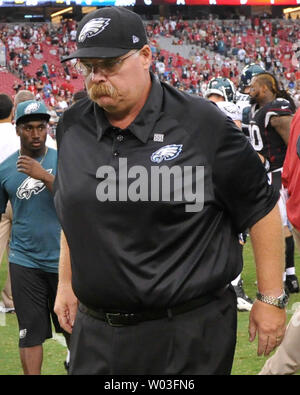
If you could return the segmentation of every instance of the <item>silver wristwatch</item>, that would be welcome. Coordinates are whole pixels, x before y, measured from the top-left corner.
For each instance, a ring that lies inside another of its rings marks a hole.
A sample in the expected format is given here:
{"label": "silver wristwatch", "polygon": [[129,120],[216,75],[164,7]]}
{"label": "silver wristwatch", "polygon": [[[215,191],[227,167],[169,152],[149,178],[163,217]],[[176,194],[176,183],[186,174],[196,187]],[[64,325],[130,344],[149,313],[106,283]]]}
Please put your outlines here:
{"label": "silver wristwatch", "polygon": [[286,306],[288,302],[288,296],[284,291],[283,294],[278,297],[276,297],[264,295],[258,292],[256,295],[257,299],[258,300],[268,304],[273,305],[281,309],[284,309]]}

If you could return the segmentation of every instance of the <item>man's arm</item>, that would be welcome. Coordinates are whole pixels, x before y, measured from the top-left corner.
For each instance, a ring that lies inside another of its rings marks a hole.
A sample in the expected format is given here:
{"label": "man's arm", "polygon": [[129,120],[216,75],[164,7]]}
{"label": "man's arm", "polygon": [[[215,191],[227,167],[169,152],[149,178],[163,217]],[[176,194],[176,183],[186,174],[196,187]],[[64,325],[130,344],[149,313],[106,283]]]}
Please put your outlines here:
{"label": "man's arm", "polygon": [[77,311],[78,304],[77,299],[73,291],[72,286],[72,275],[71,266],[70,253],[66,238],[63,232],[61,232],[61,244],[59,266],[59,279],[56,298],[54,310],[58,317],[59,322],[62,328],[68,332],[68,333],[72,333],[72,329],[75,319]]}
{"label": "man's arm", "polygon": [[270,122],[271,126],[275,128],[277,132],[281,137],[285,143],[287,145],[288,145],[289,135],[291,122],[293,118],[293,117],[289,115],[290,116],[272,116],[270,120]]}
{"label": "man's arm", "polygon": [[[284,249],[284,242],[282,225],[278,205],[276,205],[271,212],[264,217],[251,227],[250,234],[255,258],[258,286],[258,291],[264,295],[276,297],[280,296],[283,292]],[[278,346],[281,342],[285,332],[286,315],[285,310],[257,300],[253,304],[250,314],[249,321],[249,338],[252,342],[258,333],[258,355],[269,355],[272,350]]]}
{"label": "man's arm", "polygon": [[17,166],[18,171],[22,172],[35,179],[42,181],[50,192],[52,192],[54,179],[55,177],[42,167],[40,163],[34,159],[28,156],[23,155],[18,157]]}

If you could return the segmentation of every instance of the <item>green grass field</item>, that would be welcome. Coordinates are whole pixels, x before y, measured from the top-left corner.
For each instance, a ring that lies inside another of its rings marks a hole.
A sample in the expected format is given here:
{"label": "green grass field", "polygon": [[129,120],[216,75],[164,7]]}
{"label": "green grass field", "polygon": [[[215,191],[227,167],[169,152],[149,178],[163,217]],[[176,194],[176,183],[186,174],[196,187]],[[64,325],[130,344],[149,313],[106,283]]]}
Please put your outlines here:
{"label": "green grass field", "polygon": [[[251,343],[248,340],[248,324],[249,312],[240,312],[238,315],[238,337],[232,375],[256,375],[260,370],[267,358],[257,356],[257,342]],[[18,375],[22,374],[18,351],[18,329],[16,316],[13,314],[0,314],[0,375]],[[66,373],[64,369],[63,362],[66,356],[66,348],[57,341],[52,339],[45,342],[44,347],[44,356],[43,369],[42,373],[45,375],[65,375]],[[245,244],[244,253],[244,268],[243,272],[244,288],[246,292],[250,297],[254,298],[256,293],[255,278],[255,271],[251,246],[250,241]],[[289,320],[293,311],[293,304],[300,301],[300,294],[294,294],[290,297],[287,311]],[[0,267],[0,290],[5,282],[7,267],[5,260]],[[299,275],[300,272],[300,257],[296,252],[296,270]]]}

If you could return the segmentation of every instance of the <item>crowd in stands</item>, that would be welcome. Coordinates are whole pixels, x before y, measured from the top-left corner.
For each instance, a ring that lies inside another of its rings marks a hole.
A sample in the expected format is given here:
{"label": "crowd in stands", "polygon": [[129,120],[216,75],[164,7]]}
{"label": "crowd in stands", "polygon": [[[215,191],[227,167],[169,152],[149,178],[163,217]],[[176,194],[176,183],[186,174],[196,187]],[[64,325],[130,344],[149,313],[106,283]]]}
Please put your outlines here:
{"label": "crowd in stands", "polygon": [[[147,24],[147,31],[152,43],[156,60],[156,68],[159,75],[180,88],[198,94],[203,94],[206,88],[206,82],[213,77],[220,76],[230,78],[237,85],[241,69],[249,63],[258,63],[265,69],[274,74],[284,87],[292,91],[296,89],[296,80],[300,78],[295,67],[292,62],[292,57],[296,46],[300,46],[300,21],[261,19],[257,17],[252,19],[241,18],[237,20],[207,20],[185,21],[181,19],[156,21]],[[178,52],[175,57],[167,53],[162,49],[157,49],[157,44],[160,36],[172,37],[172,44],[178,47],[186,45],[192,46],[187,60],[181,58]]]}
{"label": "crowd in stands", "polygon": [[[265,19],[257,18],[242,18],[235,20],[221,20],[212,18],[189,21],[178,16],[147,21],[146,26],[153,55],[152,71],[165,81],[180,89],[202,96],[211,77],[222,76],[229,78],[237,85],[242,68],[246,65],[255,62],[274,74],[281,83],[283,88],[288,89],[295,96],[300,95],[300,75],[293,62],[293,54],[296,46],[300,47],[300,20]],[[6,72],[7,78],[1,80],[11,85],[2,86],[0,90],[13,95],[20,89],[27,89],[33,92],[37,99],[44,100],[51,110],[59,117],[72,102],[73,93],[84,89],[83,79],[75,70],[71,62],[60,64],[61,58],[74,50],[76,37],[76,21],[68,19],[62,21],[61,25],[52,25],[48,23],[36,24],[0,24],[0,45],[6,46],[7,66],[2,72]],[[174,52],[161,47],[160,42],[161,37],[170,39]],[[180,55],[180,48],[188,46],[190,49],[186,58]],[[12,75],[14,82],[8,77]]]}

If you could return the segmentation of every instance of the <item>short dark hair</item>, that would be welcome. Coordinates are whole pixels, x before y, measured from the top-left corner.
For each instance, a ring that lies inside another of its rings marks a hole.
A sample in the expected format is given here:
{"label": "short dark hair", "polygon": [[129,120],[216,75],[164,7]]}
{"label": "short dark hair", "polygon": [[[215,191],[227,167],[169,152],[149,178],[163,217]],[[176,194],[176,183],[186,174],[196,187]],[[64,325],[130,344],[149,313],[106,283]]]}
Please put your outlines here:
{"label": "short dark hair", "polygon": [[8,118],[12,112],[14,104],[12,98],[6,94],[0,94],[0,120],[2,120]]}

